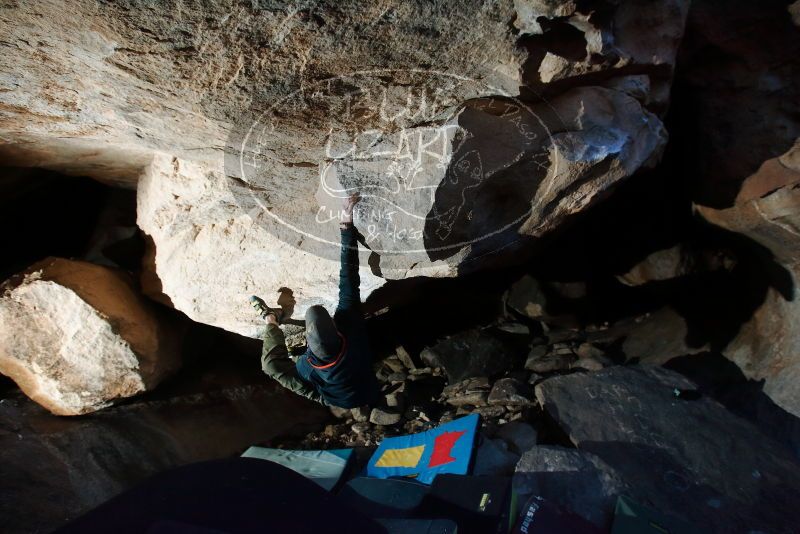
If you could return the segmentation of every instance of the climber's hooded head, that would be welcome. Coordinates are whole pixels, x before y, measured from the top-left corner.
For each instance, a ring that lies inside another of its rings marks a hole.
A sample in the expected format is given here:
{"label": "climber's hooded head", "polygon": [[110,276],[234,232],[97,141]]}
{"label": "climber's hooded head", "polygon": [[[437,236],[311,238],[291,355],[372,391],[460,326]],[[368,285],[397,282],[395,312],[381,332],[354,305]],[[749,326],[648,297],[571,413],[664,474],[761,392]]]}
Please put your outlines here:
{"label": "climber's hooded head", "polygon": [[330,315],[324,307],[319,305],[309,307],[305,314],[306,328],[306,339],[309,348],[316,358],[324,362],[329,362],[335,360],[339,354],[343,343],[343,339]]}

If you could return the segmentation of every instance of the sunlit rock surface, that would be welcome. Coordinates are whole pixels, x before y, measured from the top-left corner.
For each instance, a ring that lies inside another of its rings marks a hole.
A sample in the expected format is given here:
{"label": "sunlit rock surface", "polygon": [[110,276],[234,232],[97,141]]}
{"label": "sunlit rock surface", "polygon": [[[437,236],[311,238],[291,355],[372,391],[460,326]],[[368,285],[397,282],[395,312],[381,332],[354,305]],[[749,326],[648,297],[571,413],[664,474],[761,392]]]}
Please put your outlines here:
{"label": "sunlit rock surface", "polygon": [[[41,166],[139,189],[138,225],[151,238],[151,257],[143,284],[149,295],[182,311],[195,320],[256,337],[257,321],[245,302],[248,294],[262,294],[268,299],[282,286],[294,290],[300,314],[309,304],[335,304],[341,198],[358,189],[364,198],[355,222],[362,234],[362,298],[387,280],[420,276],[451,277],[520,259],[532,240],[558,227],[565,218],[602,199],[620,181],[658,160],[667,137],[658,115],[663,112],[688,2],[675,0],[655,9],[644,3],[575,7],[568,3],[515,3],[508,0],[485,5],[467,1],[449,3],[446,9],[423,2],[368,6],[352,1],[329,6],[278,6],[220,1],[152,7],[135,4],[72,3],[66,20],[61,2],[18,3],[3,9],[4,54],[0,60],[0,152],[12,164]],[[592,67],[601,77],[552,76],[553,88],[545,94],[525,89],[541,49],[563,58],[558,37],[561,25],[527,30],[539,16],[566,18],[581,38],[582,61],[602,56]],[[658,35],[635,24],[644,16],[666,33]],[[529,31],[549,39],[532,48],[526,40]],[[613,30],[595,21],[614,19]]]}
{"label": "sunlit rock surface", "polygon": [[152,389],[166,376],[179,367],[179,331],[155,310],[153,305],[135,291],[130,280],[122,273],[105,267],[50,257],[8,281],[0,290],[0,372],[12,378],[28,396],[56,415],[79,415],[107,407],[114,401]]}

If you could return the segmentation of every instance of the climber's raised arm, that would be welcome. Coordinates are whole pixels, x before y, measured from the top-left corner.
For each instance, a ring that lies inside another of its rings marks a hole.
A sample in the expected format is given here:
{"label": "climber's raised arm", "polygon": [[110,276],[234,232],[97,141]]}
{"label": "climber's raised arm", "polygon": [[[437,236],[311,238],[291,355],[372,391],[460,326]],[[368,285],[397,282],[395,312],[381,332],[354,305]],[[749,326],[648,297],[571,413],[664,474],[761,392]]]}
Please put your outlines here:
{"label": "climber's raised arm", "polygon": [[353,225],[352,218],[354,207],[361,198],[357,193],[352,195],[344,203],[344,213],[340,224],[341,244],[339,291],[339,299],[337,310],[354,310],[361,307],[359,287],[360,283],[357,232]]}

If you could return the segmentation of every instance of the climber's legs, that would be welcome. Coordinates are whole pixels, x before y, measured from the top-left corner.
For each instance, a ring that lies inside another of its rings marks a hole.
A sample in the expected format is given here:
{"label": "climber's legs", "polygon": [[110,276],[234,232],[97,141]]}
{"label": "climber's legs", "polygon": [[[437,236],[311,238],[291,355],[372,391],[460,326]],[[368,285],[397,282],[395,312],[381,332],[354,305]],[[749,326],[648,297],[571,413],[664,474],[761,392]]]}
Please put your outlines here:
{"label": "climber's legs", "polygon": [[322,397],[313,385],[301,378],[297,371],[294,361],[289,357],[289,353],[285,343],[285,336],[277,324],[268,324],[263,339],[262,355],[261,359],[263,372],[274,379],[284,387],[298,394],[320,403],[324,404]]}

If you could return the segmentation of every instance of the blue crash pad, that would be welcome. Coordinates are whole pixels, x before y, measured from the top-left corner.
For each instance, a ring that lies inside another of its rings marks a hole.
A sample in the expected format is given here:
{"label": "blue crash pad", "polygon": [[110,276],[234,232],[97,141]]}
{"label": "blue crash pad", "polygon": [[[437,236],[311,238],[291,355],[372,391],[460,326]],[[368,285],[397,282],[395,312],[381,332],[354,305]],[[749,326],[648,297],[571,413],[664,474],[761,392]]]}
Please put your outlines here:
{"label": "blue crash pad", "polygon": [[438,473],[468,474],[470,465],[479,418],[476,413],[454,420],[422,433],[388,438],[384,439],[368,462],[366,476],[378,478],[401,477],[411,477],[422,483],[430,484]]}

